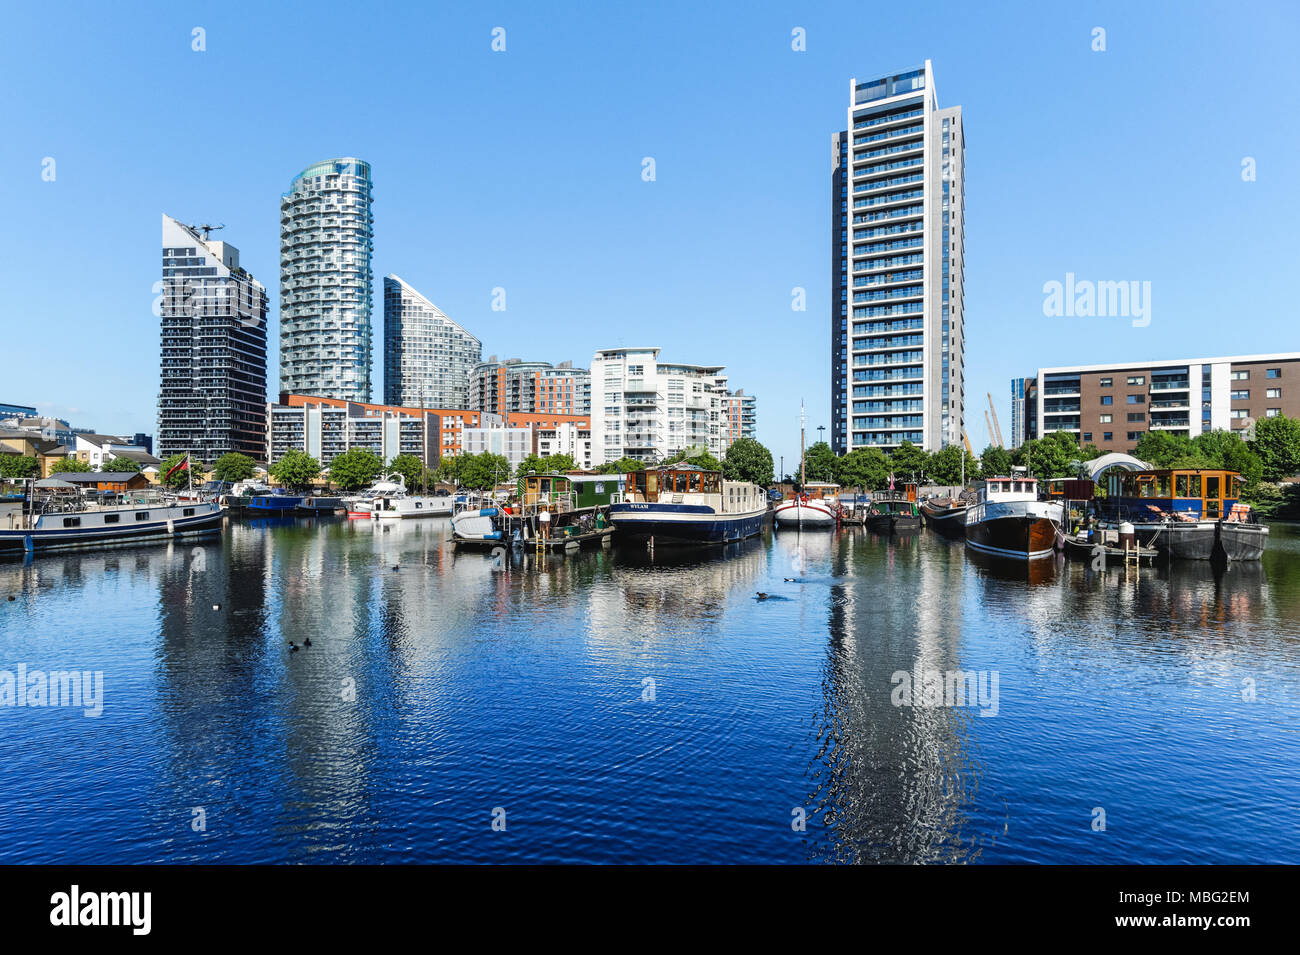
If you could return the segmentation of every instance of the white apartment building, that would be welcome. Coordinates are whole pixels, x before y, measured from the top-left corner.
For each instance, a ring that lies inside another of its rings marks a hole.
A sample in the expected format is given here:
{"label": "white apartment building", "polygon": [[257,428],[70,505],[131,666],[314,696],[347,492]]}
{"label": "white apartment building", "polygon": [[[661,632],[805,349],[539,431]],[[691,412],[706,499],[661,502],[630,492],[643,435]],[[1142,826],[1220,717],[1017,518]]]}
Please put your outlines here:
{"label": "white apartment building", "polygon": [[534,453],[544,457],[560,454],[570,455],[578,468],[584,470],[591,470],[594,466],[592,460],[592,433],[589,427],[584,427],[572,422],[559,422],[551,426],[532,425],[534,440]]}
{"label": "white apartment building", "polygon": [[660,362],[658,347],[607,348],[596,352],[591,367],[591,426],[593,467],[625,457],[652,463],[684,449],[698,447],[721,459],[727,447],[727,378],[721,374],[724,366],[707,366]]}
{"label": "white apartment building", "polygon": [[845,129],[832,135],[832,286],[831,355],[832,449],[841,454],[858,447],[895,448],[905,440],[929,450],[961,443],[964,422],[964,138],[961,106],[939,108],[930,60],[917,69],[850,83]]}
{"label": "white apartment building", "polygon": [[[531,428],[505,427],[473,427],[462,429],[461,436],[462,454],[473,455],[489,452],[506,458],[513,474],[525,458],[533,451],[533,433]],[[508,479],[511,475],[503,475],[502,480]]]}

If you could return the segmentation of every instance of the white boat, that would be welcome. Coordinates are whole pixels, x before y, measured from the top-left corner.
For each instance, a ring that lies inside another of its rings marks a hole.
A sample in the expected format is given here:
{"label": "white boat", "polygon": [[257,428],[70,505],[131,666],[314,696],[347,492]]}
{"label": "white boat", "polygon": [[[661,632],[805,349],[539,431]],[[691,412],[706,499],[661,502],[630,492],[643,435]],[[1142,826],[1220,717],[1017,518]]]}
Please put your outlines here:
{"label": "white boat", "polygon": [[1036,478],[1023,476],[990,478],[980,490],[977,502],[966,509],[966,542],[974,550],[991,555],[1025,560],[1046,557],[1054,553],[1064,514],[1063,504],[1038,500]]}
{"label": "white boat", "polygon": [[778,502],[774,508],[774,519],[778,525],[799,527],[804,526],[833,526],[838,522],[839,504],[837,497],[839,486],[835,484],[821,483],[809,483],[802,486],[801,491],[792,498]]}
{"label": "white boat", "polygon": [[454,543],[482,546],[496,546],[502,542],[503,535],[497,522],[500,512],[497,507],[476,507],[459,510],[451,519]]}
{"label": "white boat", "polygon": [[0,555],[19,555],[52,551],[97,548],[174,540],[219,533],[223,518],[220,506],[214,502],[166,502],[161,500],[118,505],[88,504],[81,500],[41,503],[28,499],[21,514],[10,516],[8,527],[0,527]]}
{"label": "white boat", "polygon": [[766,495],[762,488],[748,482],[724,480],[721,472],[705,470],[684,463],[627,473],[623,500],[610,505],[609,513],[619,537],[646,538],[665,543],[698,544],[730,543],[759,534],[767,511]]}
{"label": "white boat", "polygon": [[376,519],[397,519],[448,516],[453,512],[449,496],[416,496],[404,495],[386,495],[376,496],[370,503],[370,515]]}

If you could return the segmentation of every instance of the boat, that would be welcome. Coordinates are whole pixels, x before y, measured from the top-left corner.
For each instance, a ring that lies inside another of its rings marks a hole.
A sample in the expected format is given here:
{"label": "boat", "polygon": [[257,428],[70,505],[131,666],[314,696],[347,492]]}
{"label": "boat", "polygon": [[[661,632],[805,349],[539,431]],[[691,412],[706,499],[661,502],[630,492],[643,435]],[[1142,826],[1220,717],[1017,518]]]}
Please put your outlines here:
{"label": "boat", "polygon": [[0,555],[15,556],[45,552],[110,547],[193,538],[220,533],[223,517],[221,507],[215,502],[166,502],[155,492],[120,495],[115,501],[92,503],[83,496],[56,495],[40,498],[32,490],[26,495],[21,513],[9,516],[9,527],[0,527]]}
{"label": "boat", "polygon": [[804,527],[831,527],[839,523],[840,507],[837,499],[839,485],[831,483],[807,482],[805,466],[806,417],[801,403],[801,436],[800,481],[798,492],[788,499],[779,501],[773,507],[774,522],[779,526]]}
{"label": "boat", "polygon": [[932,529],[948,537],[961,537],[965,535],[966,526],[965,515],[970,503],[959,498],[943,497],[935,497],[923,501],[919,506],[920,513],[925,523]]}
{"label": "boat", "polygon": [[304,500],[303,496],[292,494],[282,489],[274,489],[270,493],[250,495],[244,507],[245,511],[261,513],[275,513],[285,515],[291,514]]}
{"label": "boat", "polygon": [[883,491],[873,495],[864,518],[864,522],[868,530],[874,533],[885,535],[900,532],[919,530],[922,522],[916,500],[916,484],[907,482],[901,490]]}
{"label": "boat", "polygon": [[323,497],[309,496],[304,498],[296,509],[301,512],[311,514],[333,514],[346,509],[342,499],[338,497]]}
{"label": "boat", "polygon": [[1025,476],[989,478],[979,490],[977,500],[967,508],[965,531],[967,546],[982,553],[1022,560],[1031,560],[1050,556],[1054,553],[1064,510],[1062,504],[1038,500],[1037,478]]}
{"label": "boat", "polygon": [[1160,553],[1154,548],[1141,546],[1133,539],[1127,539],[1119,531],[1109,532],[1094,530],[1063,535],[1064,552],[1066,556],[1081,559],[1094,559],[1100,556],[1106,561],[1115,561],[1121,563],[1136,561],[1153,561]]}
{"label": "boat", "polygon": [[626,473],[623,499],[608,508],[618,537],[638,538],[668,544],[715,544],[741,540],[759,534],[768,509],[765,491],[753,483],[725,480],[720,471],[702,469],[686,463]]}
{"label": "boat", "polygon": [[454,514],[451,520],[454,543],[461,546],[495,547],[503,545],[504,535],[499,522],[502,516],[501,509],[494,507],[476,507],[463,509]]}
{"label": "boat", "polygon": [[1260,560],[1269,538],[1269,528],[1259,522],[1252,508],[1240,501],[1243,480],[1238,472],[1220,469],[1171,468],[1130,471],[1108,475],[1108,495],[1099,505],[1102,528],[1113,529],[1123,522],[1132,523],[1138,542],[1177,559],[1236,561]]}

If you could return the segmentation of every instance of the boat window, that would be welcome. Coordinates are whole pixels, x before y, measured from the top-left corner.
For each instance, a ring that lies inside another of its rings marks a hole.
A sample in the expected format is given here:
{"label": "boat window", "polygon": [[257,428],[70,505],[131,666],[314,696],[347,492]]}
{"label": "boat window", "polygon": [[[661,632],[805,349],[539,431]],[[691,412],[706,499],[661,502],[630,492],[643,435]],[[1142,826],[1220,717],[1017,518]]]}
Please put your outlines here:
{"label": "boat window", "polygon": [[604,482],[595,482],[593,486],[593,492],[598,495],[603,494],[605,489],[604,488]]}
{"label": "boat window", "polygon": [[63,527],[74,527],[79,526],[81,522],[79,517],[69,517],[63,519]]}
{"label": "boat window", "polygon": [[184,508],[183,511],[183,516],[193,516],[195,512],[193,508]]}
{"label": "boat window", "polygon": [[1158,490],[1156,496],[1162,498],[1166,498],[1170,497],[1170,474],[1160,474],[1157,479],[1158,485]]}
{"label": "boat window", "polygon": [[1188,497],[1201,498],[1201,475],[1197,474],[1188,475]]}
{"label": "boat window", "polygon": [[1233,499],[1240,499],[1241,480],[1239,476],[1232,475],[1228,479],[1230,491],[1229,496]]}
{"label": "boat window", "polygon": [[145,511],[146,512],[137,512],[135,517],[137,521],[143,521],[149,519],[149,512]]}
{"label": "boat window", "polygon": [[106,514],[104,517],[104,523],[107,524],[118,523],[120,519],[120,515],[116,514]]}
{"label": "boat window", "polygon": [[703,491],[703,483],[702,483],[704,475],[700,473],[697,473],[691,476],[691,489],[693,492],[700,493]]}
{"label": "boat window", "polygon": [[1188,497],[1188,476],[1184,474],[1180,474],[1176,476],[1175,487],[1175,496],[1179,498],[1184,498]]}

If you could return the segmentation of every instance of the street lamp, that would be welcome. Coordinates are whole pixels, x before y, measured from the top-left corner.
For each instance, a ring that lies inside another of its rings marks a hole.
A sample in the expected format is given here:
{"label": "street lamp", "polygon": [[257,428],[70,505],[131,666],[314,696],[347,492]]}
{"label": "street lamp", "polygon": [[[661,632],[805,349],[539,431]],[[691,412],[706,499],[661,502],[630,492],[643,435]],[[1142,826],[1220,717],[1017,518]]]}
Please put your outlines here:
{"label": "street lamp", "polygon": [[818,426],[817,429],[819,433],[819,443],[823,440],[822,436],[822,432],[825,430],[825,426]]}

